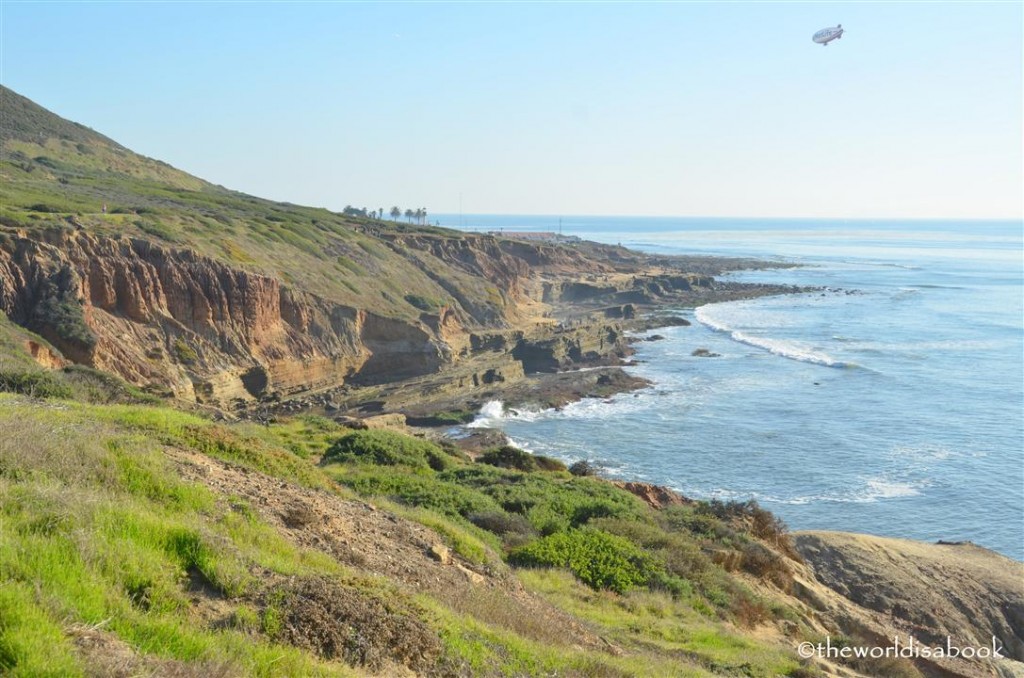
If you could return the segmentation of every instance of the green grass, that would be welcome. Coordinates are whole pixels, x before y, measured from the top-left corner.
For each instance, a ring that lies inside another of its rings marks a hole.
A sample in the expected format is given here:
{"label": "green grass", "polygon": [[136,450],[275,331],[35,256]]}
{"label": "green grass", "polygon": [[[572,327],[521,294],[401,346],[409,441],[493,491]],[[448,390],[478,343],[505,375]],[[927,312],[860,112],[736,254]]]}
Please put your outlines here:
{"label": "green grass", "polygon": [[624,595],[613,595],[590,589],[561,570],[527,569],[517,573],[527,587],[540,593],[560,607],[598,626],[607,637],[627,648],[643,648],[691,657],[692,661],[714,675],[743,675],[767,678],[789,674],[798,668],[799,663],[791,651],[752,640],[735,631],[724,627],[695,608],[690,600],[677,598],[663,592],[636,589]]}
{"label": "green grass", "polygon": [[[349,675],[344,666],[324,663],[300,651],[228,629],[198,629],[190,619],[189,580],[196,577],[230,603],[253,594],[261,585],[252,568],[290,576],[316,573],[347,577],[339,564],[322,553],[299,550],[248,511],[223,506],[207,488],[180,480],[158,440],[117,423],[125,417],[112,415],[109,422],[84,423],[78,407],[41,408],[7,395],[0,398],[0,426],[6,433],[0,444],[0,592],[0,667],[14,675],[81,675],[82,665],[67,637],[68,624],[101,625],[144,655],[195,663],[227,664],[254,675]],[[93,421],[104,407],[83,406]]]}
{"label": "green grass", "polygon": [[[53,350],[44,339],[0,319],[0,473],[0,673],[27,676],[96,674],[104,670],[73,641],[75,629],[85,628],[125,644],[138,675],[166,672],[260,675],[351,675],[360,671],[318,654],[289,635],[289,621],[305,618],[286,604],[287,582],[329,581],[368,611],[400,607],[434,630],[444,647],[440,668],[486,675],[780,675],[796,667],[791,651],[748,638],[738,628],[794,615],[783,605],[765,606],[741,583],[744,576],[785,586],[784,562],[762,544],[784,551],[787,543],[777,524],[755,506],[713,505],[654,512],[634,496],[597,478],[575,477],[557,463],[505,449],[475,463],[445,448],[389,432],[351,432],[322,417],[296,417],[267,426],[218,423],[164,406],[152,395],[89,368],[42,369],[27,351],[31,342]],[[4,89],[0,160],[0,249],[15,251],[24,230],[32,241],[86,235],[123,239],[124,246],[178,248],[279,279],[294,292],[408,321],[448,304],[466,326],[502,323],[507,297],[464,247],[469,238],[490,249],[494,240],[432,228],[388,223],[255,198],[204,182],[58,117]],[[358,576],[326,551],[300,548],[245,500],[181,478],[167,451],[212,459],[340,498],[364,497],[393,515],[423,524],[471,565],[508,576],[509,563],[530,564],[517,574],[536,595],[585,621],[625,650],[621,656],[567,645],[557,619],[516,617],[500,585],[414,596],[392,582]],[[80,350],[95,342],[76,298],[49,293],[23,321]],[[203,357],[184,339],[171,345],[178,362],[198,363]],[[733,555],[744,575],[726,571],[705,553]],[[456,411],[434,415],[438,423],[464,420],[473,413]],[[204,596],[217,600],[201,616],[195,607]]]}
{"label": "green grass", "polygon": [[[370,308],[393,317],[414,319],[424,310],[434,311],[451,296],[439,280],[449,279],[468,291],[462,310],[479,322],[501,311],[505,301],[476,293],[478,272],[459,260],[443,261],[435,256],[420,257],[400,246],[392,246],[363,230],[368,227],[389,238],[463,238],[457,232],[343,215],[325,210],[260,199],[215,186],[155,160],[138,155],[97,134],[47,112],[6,89],[2,101],[5,124],[0,137],[0,225],[41,231],[68,227],[67,219],[91,233],[116,237],[128,235],[170,247],[188,247],[215,259],[272,275],[300,288],[355,307]],[[75,308],[57,300],[45,308],[69,336],[88,342]],[[382,302],[380,281],[386,281],[396,291]]]}
{"label": "green grass", "polygon": [[[576,478],[563,471],[522,472],[471,462],[424,441],[379,434],[357,436],[322,418],[300,417],[267,427],[215,424],[197,416],[165,408],[137,405],[98,405],[0,395],[0,513],[0,601],[0,667],[15,675],[82,675],[90,662],[72,641],[72,626],[97,626],[127,644],[139,662],[170,661],[193,667],[225,667],[249,675],[348,675],[352,668],[285,644],[284,614],[294,614],[267,597],[268,582],[325,577],[374,600],[402,600],[405,595],[383,580],[361,579],[326,553],[298,548],[265,522],[243,498],[218,496],[206,487],[180,479],[164,451],[169,446],[191,450],[291,482],[333,493],[357,492],[377,501],[379,509],[425,525],[467,561],[492,572],[507,572],[508,564],[530,566],[517,572],[528,589],[590,624],[628,651],[621,657],[564,647],[547,620],[511,617],[500,591],[481,589],[474,595],[418,596],[414,606],[442,641],[442,666],[487,675],[578,675],[585,676],[700,675],[743,672],[753,676],[783,675],[797,666],[790,651],[747,638],[724,620],[743,624],[730,607],[747,595],[729,574],[704,561],[713,576],[683,569],[696,546],[726,534],[738,544],[748,539],[709,513],[655,513],[626,493],[595,478]],[[222,625],[197,624],[192,611],[196,582],[222,600]],[[344,452],[319,468],[312,461],[341,441]],[[430,467],[429,454],[446,454],[442,472]],[[565,521],[536,520],[548,514],[561,514]],[[529,519],[552,529],[545,538]],[[686,584],[667,588],[669,575]]]}

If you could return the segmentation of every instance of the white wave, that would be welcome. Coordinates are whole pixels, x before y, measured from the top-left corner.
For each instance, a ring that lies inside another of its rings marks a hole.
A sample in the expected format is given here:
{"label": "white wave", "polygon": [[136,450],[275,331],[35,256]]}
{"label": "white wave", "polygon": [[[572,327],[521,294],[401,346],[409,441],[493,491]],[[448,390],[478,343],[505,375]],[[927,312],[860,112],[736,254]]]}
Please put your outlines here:
{"label": "white wave", "polygon": [[519,440],[508,437],[508,442],[510,446],[511,446],[535,455],[539,452],[527,443],[523,442]]}
{"label": "white wave", "polygon": [[530,422],[535,421],[558,411],[553,409],[509,408],[501,401],[493,400],[484,404],[472,422],[466,424],[466,428],[489,428],[500,427],[502,422],[515,420]]}
{"label": "white wave", "polygon": [[920,494],[919,489],[912,483],[892,481],[877,478],[867,480],[867,490],[859,501],[866,502],[875,501],[879,499],[885,499],[916,496]]}
{"label": "white wave", "polygon": [[793,360],[833,367],[851,367],[852,365],[838,360],[801,342],[790,340],[784,340],[755,336],[732,328],[711,316],[707,310],[709,306],[703,306],[696,309],[695,316],[699,322],[713,330],[728,334],[733,340],[747,345],[766,350],[773,354]]}
{"label": "white wave", "polygon": [[745,501],[751,499],[763,504],[803,505],[818,503],[873,503],[884,500],[918,496],[921,488],[930,485],[929,481],[910,482],[896,481],[883,477],[867,478],[863,486],[849,492],[788,496],[779,496],[751,491],[740,491],[718,488],[707,491],[692,488],[672,487],[686,496],[702,499],[715,499],[723,501]]}
{"label": "white wave", "polygon": [[466,425],[467,428],[488,428],[496,425],[505,418],[504,403],[498,400],[489,401],[483,405],[473,421]]}

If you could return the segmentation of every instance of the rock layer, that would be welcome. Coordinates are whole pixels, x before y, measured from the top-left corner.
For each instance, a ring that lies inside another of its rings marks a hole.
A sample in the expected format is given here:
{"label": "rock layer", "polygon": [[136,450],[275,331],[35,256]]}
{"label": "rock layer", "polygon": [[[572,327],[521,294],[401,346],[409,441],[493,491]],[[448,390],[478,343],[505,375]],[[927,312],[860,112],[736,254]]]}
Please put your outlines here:
{"label": "rock layer", "polygon": [[460,335],[458,319],[443,311],[434,322],[406,322],[337,303],[288,287],[272,277],[237,269],[188,251],[166,248],[141,239],[111,239],[65,230],[52,230],[43,234],[19,232],[0,241],[0,308],[15,322],[39,333],[73,361],[116,373],[135,383],[169,389],[179,397],[223,404],[233,400],[249,400],[272,392],[285,394],[343,383],[350,379],[369,381],[407,377],[434,372],[452,359],[452,349],[443,339]]}

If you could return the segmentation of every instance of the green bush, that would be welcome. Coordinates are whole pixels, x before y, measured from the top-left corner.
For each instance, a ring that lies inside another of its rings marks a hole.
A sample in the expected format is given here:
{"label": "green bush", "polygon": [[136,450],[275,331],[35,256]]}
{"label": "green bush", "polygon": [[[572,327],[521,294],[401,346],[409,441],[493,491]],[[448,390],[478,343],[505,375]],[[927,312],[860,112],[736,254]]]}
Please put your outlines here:
{"label": "green bush", "polygon": [[594,518],[613,517],[649,520],[647,508],[635,496],[608,483],[592,478],[573,478],[539,473],[527,474],[517,471],[477,465],[444,472],[442,478],[479,491],[494,499],[505,511],[525,516],[536,530],[546,535],[581,526]]}
{"label": "green bush", "polygon": [[196,351],[181,337],[177,337],[174,341],[172,348],[175,355],[180,362],[187,364],[195,363],[199,357]]}
{"label": "green bush", "polygon": [[434,312],[442,305],[436,300],[416,294],[408,294],[404,296],[406,302],[420,310],[426,312]]}
{"label": "green bush", "polygon": [[506,445],[486,452],[478,459],[479,462],[497,467],[517,470],[525,472],[546,471],[566,471],[566,466],[557,460],[539,455],[535,455],[510,445]]}
{"label": "green bush", "polygon": [[594,476],[598,475],[598,468],[589,462],[584,460],[580,460],[572,464],[568,469],[571,474],[577,476]]}
{"label": "green bush", "polygon": [[510,563],[523,567],[557,567],[569,569],[577,578],[594,589],[606,589],[622,593],[638,586],[647,585],[661,574],[661,569],[653,558],[624,538],[612,535],[602,531],[584,528],[555,534],[514,550],[510,556]]}
{"label": "green bush", "polygon": [[402,465],[417,468],[429,468],[439,471],[449,467],[453,460],[443,449],[433,443],[415,438],[392,431],[372,429],[368,430],[355,431],[339,439],[329,447],[322,459],[322,464],[348,462],[367,462],[379,465],[395,466]]}
{"label": "green bush", "polygon": [[[657,525],[639,522],[635,520],[608,518],[594,521],[593,527],[624,538],[657,557],[663,564],[666,573],[672,577],[688,581],[704,592],[723,585],[721,574],[708,556],[704,554],[698,542],[690,535],[668,532]],[[667,587],[678,593],[673,585]]]}
{"label": "green bush", "polygon": [[337,479],[361,495],[390,497],[403,504],[429,509],[453,518],[464,518],[472,514],[500,512],[500,507],[491,499],[482,493],[439,480],[434,477],[425,475],[405,475],[379,469],[370,468]]}
{"label": "green bush", "polygon": [[0,391],[12,392],[40,398],[60,398],[67,399],[73,396],[72,390],[64,384],[52,373],[43,371],[2,371],[0,375]]}
{"label": "green bush", "polygon": [[502,468],[513,469],[526,472],[532,472],[538,469],[537,461],[530,453],[510,445],[506,445],[487,451],[479,458],[478,462]]}
{"label": "green bush", "polygon": [[81,303],[73,298],[61,295],[48,297],[39,302],[34,312],[33,325],[51,328],[62,339],[90,348],[96,345],[96,338],[85,322]]}

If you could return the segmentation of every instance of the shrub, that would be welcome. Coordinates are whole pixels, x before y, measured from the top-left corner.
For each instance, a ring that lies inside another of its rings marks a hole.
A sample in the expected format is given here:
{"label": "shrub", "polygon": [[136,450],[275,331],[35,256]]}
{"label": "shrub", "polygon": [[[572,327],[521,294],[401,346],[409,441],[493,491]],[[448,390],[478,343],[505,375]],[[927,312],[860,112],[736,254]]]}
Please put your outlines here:
{"label": "shrub", "polygon": [[748,531],[756,537],[778,547],[793,559],[800,560],[800,556],[792,545],[784,522],[768,510],[762,508],[755,500],[723,502],[716,500],[700,505],[699,511],[710,514],[724,521],[730,522],[739,527]]}
{"label": "shrub", "polygon": [[623,593],[637,586],[646,585],[660,574],[660,569],[653,558],[624,538],[612,535],[602,531],[584,528],[555,534],[514,550],[510,556],[510,563],[525,567],[559,567],[568,569],[583,582],[594,589],[605,589]]}
{"label": "shrub", "polygon": [[787,591],[791,588],[793,581],[793,575],[784,558],[757,542],[750,542],[743,546],[741,566],[743,570],[760,578],[770,581],[781,589]]}
{"label": "shrub", "polygon": [[190,364],[196,362],[199,357],[196,351],[181,337],[177,337],[174,341],[172,348],[175,355],[179,361],[186,364]]}
{"label": "shrub", "polygon": [[345,587],[325,577],[303,577],[278,586],[263,596],[263,628],[275,640],[309,650],[326,659],[341,659],[349,664],[379,671],[391,660],[422,673],[437,661],[442,651],[440,639],[409,605],[400,603],[393,598],[386,601],[351,587]]}
{"label": "shrub", "polygon": [[635,496],[610,484],[590,478],[570,478],[538,473],[531,474],[479,465],[446,471],[441,478],[476,489],[492,498],[506,511],[525,516],[537,531],[545,535],[580,526],[597,517],[615,517],[641,519],[647,514],[646,508]]}
{"label": "shrub", "polygon": [[563,472],[567,471],[566,465],[560,461],[556,459],[541,455],[534,455],[534,456],[538,469],[542,471],[555,472]]}
{"label": "shrub", "polygon": [[500,536],[513,535],[532,536],[536,534],[532,526],[523,516],[502,511],[486,511],[471,514],[467,516],[468,520],[476,526]]}
{"label": "shrub", "polygon": [[478,460],[479,462],[497,467],[517,470],[525,472],[545,471],[556,472],[566,471],[566,466],[561,462],[555,459],[540,455],[534,455],[528,452],[510,445],[506,445],[486,452]]}
{"label": "shrub", "polygon": [[34,312],[34,324],[52,328],[59,338],[78,344],[91,349],[96,343],[95,337],[85,322],[81,303],[75,299],[63,294],[58,296],[51,296],[44,299],[39,303]]}
{"label": "shrub", "polygon": [[139,219],[133,222],[135,226],[145,233],[154,237],[170,242],[178,242],[178,238],[174,231],[163,224]]}
{"label": "shrub", "polygon": [[28,211],[47,213],[59,213],[63,210],[59,207],[44,203],[37,203],[28,207]]}
{"label": "shrub", "polygon": [[71,398],[73,394],[71,389],[60,381],[53,373],[42,371],[30,371],[26,372],[14,371],[2,371],[0,375],[0,391],[12,392],[40,398]]}
{"label": "shrub", "polygon": [[476,412],[472,410],[461,410],[456,410],[440,411],[425,415],[406,415],[409,425],[416,426],[454,426],[470,422],[474,420],[476,416]]}
{"label": "shrub", "polygon": [[338,480],[362,495],[391,497],[404,504],[433,510],[452,518],[464,518],[469,515],[477,513],[501,511],[494,501],[482,493],[450,483],[442,482],[431,476],[399,474],[389,471],[368,469],[364,472],[338,478]]}
{"label": "shrub", "polygon": [[568,469],[570,473],[576,476],[594,476],[598,475],[598,469],[596,466],[585,460],[581,460],[572,464]]}
{"label": "shrub", "polygon": [[483,454],[478,460],[478,462],[502,468],[507,468],[527,472],[537,471],[538,467],[537,461],[532,454],[523,450],[510,445],[506,445],[491,450]]}
{"label": "shrub", "polygon": [[714,566],[693,539],[679,534],[667,532],[657,525],[627,519],[603,518],[594,522],[594,527],[625,538],[640,547],[653,552],[657,552],[664,557],[666,570],[674,574],[691,579],[697,579]]}
{"label": "shrub", "polygon": [[329,447],[322,459],[322,464],[358,461],[390,466],[403,465],[417,468],[430,468],[436,471],[443,470],[451,465],[452,459],[442,448],[430,442],[418,439],[392,431],[377,429],[370,429],[352,432],[339,439]]}
{"label": "shrub", "polygon": [[728,545],[741,540],[738,534],[722,521],[712,515],[690,506],[667,506],[656,513],[656,518],[659,524],[667,531],[688,533],[700,538],[723,543]]}
{"label": "shrub", "polygon": [[81,365],[70,365],[61,370],[63,381],[73,392],[73,398],[83,400],[91,403],[110,404],[114,403],[137,404],[158,404],[160,399],[133,386],[114,375],[106,373]]}
{"label": "shrub", "polygon": [[438,301],[418,294],[408,294],[404,296],[406,302],[420,310],[426,312],[432,312],[437,310],[441,305]]}

